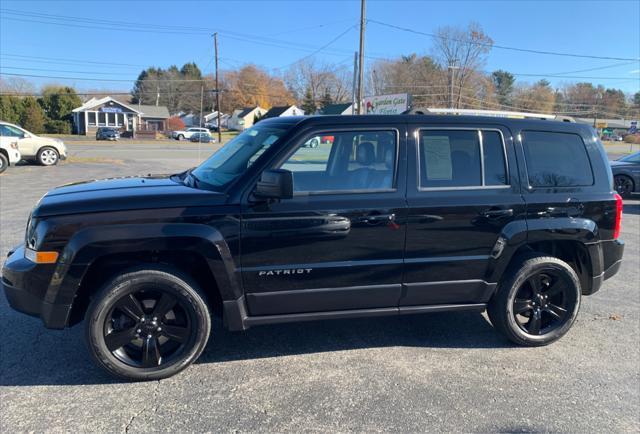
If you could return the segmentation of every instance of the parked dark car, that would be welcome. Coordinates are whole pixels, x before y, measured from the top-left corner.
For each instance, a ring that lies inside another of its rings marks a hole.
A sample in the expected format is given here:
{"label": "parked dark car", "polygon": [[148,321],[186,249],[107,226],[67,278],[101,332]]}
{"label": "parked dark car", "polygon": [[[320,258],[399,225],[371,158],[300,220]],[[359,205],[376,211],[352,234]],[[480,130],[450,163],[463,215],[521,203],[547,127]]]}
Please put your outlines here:
{"label": "parked dark car", "polygon": [[211,134],[203,132],[199,132],[192,135],[191,134],[190,141],[193,142],[197,142],[204,143],[215,142],[215,140],[211,135]]}
{"label": "parked dark car", "polygon": [[119,139],[120,135],[119,131],[115,128],[105,127],[100,127],[96,132],[96,140],[109,140],[114,141]]}
{"label": "parked dark car", "polygon": [[[201,355],[215,324],[237,331],[263,324],[450,311],[485,311],[495,328],[518,345],[545,346],[566,334],[578,315],[581,297],[594,293],[620,268],[625,244],[619,239],[623,200],[612,189],[613,177],[602,145],[589,126],[566,122],[474,116],[417,115],[290,117],[265,119],[233,139],[198,167],[172,176],[147,176],[76,183],[53,189],[38,201],[28,220],[24,244],[12,250],[4,265],[1,283],[12,308],[41,318],[47,328],[62,329],[83,321],[88,351],[96,364],[118,378],[141,380],[163,379],[184,369]],[[315,149],[304,145],[328,135],[334,139]]]}
{"label": "parked dark car", "polygon": [[637,152],[623,157],[617,160],[610,162],[612,171],[614,178],[614,183],[616,191],[623,197],[628,197],[633,193],[640,192],[640,152]]}

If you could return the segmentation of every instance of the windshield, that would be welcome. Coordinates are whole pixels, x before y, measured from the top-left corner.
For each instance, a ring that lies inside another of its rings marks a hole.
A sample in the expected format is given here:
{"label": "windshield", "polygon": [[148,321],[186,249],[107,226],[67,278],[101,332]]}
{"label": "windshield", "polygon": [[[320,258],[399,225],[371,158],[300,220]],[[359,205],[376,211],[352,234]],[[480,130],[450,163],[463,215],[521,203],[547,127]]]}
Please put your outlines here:
{"label": "windshield", "polygon": [[197,181],[205,183],[212,188],[218,190],[231,182],[247,170],[260,155],[285,134],[289,126],[285,125],[271,126],[258,124],[242,133],[229,142],[191,172]]}

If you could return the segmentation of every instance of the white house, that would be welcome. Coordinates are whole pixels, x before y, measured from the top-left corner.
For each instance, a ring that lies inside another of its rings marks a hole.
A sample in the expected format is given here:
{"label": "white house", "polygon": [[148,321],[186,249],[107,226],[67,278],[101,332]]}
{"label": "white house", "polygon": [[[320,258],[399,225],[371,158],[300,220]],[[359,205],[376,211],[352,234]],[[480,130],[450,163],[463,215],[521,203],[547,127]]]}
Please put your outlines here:
{"label": "white house", "polygon": [[267,111],[260,107],[248,107],[250,108],[236,109],[228,120],[228,128],[232,130],[241,131],[245,129],[250,128],[253,124],[255,119],[263,117],[263,116]]}
{"label": "white house", "polygon": [[[205,126],[209,128],[217,128],[218,118],[217,120],[218,112],[214,111],[205,115],[204,118]],[[222,128],[228,128],[228,121],[231,115],[220,113],[220,120]]]}
{"label": "white house", "polygon": [[270,109],[263,117],[264,119],[269,118],[275,117],[294,116],[301,116],[305,114],[304,110],[301,109],[294,105],[288,106],[275,106]]}

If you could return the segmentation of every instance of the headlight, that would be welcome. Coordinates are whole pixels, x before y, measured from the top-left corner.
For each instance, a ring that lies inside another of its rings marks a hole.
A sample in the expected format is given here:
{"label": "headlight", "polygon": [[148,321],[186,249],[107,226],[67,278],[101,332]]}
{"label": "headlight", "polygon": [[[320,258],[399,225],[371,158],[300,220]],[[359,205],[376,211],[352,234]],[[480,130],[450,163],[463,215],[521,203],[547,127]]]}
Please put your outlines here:
{"label": "headlight", "polygon": [[27,248],[34,248],[37,244],[37,237],[36,228],[38,220],[34,218],[30,214],[28,221],[25,236],[25,244]]}

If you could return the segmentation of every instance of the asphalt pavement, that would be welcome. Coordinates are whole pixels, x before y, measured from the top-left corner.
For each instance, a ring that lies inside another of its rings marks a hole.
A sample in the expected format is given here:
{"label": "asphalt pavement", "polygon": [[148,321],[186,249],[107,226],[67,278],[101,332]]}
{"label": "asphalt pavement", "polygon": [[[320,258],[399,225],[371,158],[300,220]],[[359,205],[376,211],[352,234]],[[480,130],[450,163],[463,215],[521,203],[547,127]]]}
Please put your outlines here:
{"label": "asphalt pavement", "polygon": [[[262,326],[240,333],[227,332],[215,321],[211,341],[200,360],[177,377],[155,382],[131,383],[115,382],[91,364],[82,340],[82,325],[61,332],[44,329],[40,321],[12,311],[0,295],[0,431],[140,432],[157,431],[299,431],[630,432],[640,432],[640,200],[626,200],[622,237],[627,243],[621,272],[605,283],[599,293],[583,299],[579,318],[568,335],[550,346],[539,348],[518,348],[494,331],[483,314],[453,313]],[[0,257],[23,240],[27,217],[33,205],[50,188],[63,183],[87,179],[151,173],[176,172],[195,165],[213,150],[184,143],[177,145],[72,145],[70,160],[56,167],[14,166],[0,176]]]}

